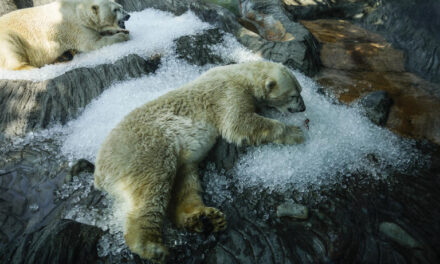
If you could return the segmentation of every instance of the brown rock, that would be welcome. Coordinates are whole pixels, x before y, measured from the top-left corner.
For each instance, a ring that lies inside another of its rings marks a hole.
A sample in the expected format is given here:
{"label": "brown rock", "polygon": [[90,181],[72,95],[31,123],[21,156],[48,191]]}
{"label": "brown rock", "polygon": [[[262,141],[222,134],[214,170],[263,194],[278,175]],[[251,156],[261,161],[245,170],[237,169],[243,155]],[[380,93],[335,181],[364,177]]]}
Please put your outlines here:
{"label": "brown rock", "polygon": [[404,55],[402,51],[395,49],[380,36],[343,20],[328,20],[301,21],[312,33],[322,45],[320,56],[323,65],[322,69],[316,77],[317,81],[322,85],[325,91],[334,94],[342,103],[351,103],[367,93],[380,90],[388,92],[395,103],[390,112],[386,127],[401,135],[417,138],[426,138],[440,145],[440,116],[437,111],[440,107],[440,85],[431,83],[412,73],[406,72],[404,66]]}
{"label": "brown rock", "polygon": [[379,72],[387,71],[400,72],[404,71],[404,56],[403,52],[393,49],[389,44],[385,44],[372,42],[372,43],[330,43],[323,46],[321,52],[321,58],[323,66],[327,68],[351,71],[381,71]]}
{"label": "brown rock", "polygon": [[386,43],[385,39],[381,36],[364,29],[349,22],[344,20],[330,19],[318,19],[320,20],[306,21],[304,20],[300,21],[304,26],[308,28],[319,42],[324,43],[345,43],[349,42],[356,43],[368,43],[372,42],[379,43]]}

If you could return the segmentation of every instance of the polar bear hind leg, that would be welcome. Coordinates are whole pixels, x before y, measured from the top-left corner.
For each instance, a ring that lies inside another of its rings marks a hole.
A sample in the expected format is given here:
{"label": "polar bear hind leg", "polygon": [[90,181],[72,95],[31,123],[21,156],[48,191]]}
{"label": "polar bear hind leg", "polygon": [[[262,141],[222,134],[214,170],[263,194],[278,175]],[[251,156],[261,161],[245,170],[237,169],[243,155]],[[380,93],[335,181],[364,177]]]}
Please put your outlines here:
{"label": "polar bear hind leg", "polygon": [[176,181],[173,193],[171,211],[172,219],[176,226],[195,232],[216,232],[224,230],[226,227],[226,222],[225,215],[219,210],[215,208],[205,206],[202,200],[201,194],[201,189],[198,172],[198,164],[188,164],[183,166],[179,170],[179,174]]}
{"label": "polar bear hind leg", "polygon": [[0,67],[9,70],[28,70],[36,68],[30,64],[28,56],[26,50],[29,49],[29,45],[27,45],[26,41],[22,40],[19,36],[13,35],[15,34],[0,33]]}
{"label": "polar bear hind leg", "polygon": [[[156,263],[164,263],[169,252],[162,242],[162,227],[171,195],[172,186],[176,171],[175,166],[164,167],[151,169],[142,173],[148,173],[148,176],[144,175],[130,175],[129,178],[136,179],[132,182],[124,185],[124,190],[119,192],[131,207],[128,211],[125,224],[124,237],[131,251]],[[171,162],[165,162],[169,165]]]}

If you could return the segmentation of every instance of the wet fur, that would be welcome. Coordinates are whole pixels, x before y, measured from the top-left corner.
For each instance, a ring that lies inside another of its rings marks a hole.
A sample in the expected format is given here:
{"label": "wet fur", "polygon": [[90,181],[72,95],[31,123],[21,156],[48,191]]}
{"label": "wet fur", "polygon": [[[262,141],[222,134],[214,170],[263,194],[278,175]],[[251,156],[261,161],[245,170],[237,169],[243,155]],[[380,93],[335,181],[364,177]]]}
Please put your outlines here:
{"label": "wet fur", "polygon": [[165,261],[168,251],[162,243],[161,227],[167,213],[176,226],[197,232],[204,232],[208,228],[215,232],[226,228],[226,220],[224,214],[216,208],[208,207],[202,202],[198,170],[198,163],[203,160],[218,138],[222,137],[228,141],[240,145],[245,143],[257,145],[263,143],[296,144],[303,141],[302,131],[298,127],[285,125],[278,121],[261,116],[255,112],[258,106],[263,105],[278,108],[281,112],[288,108],[297,111],[305,110],[300,94],[301,88],[289,70],[280,64],[265,62],[253,62],[243,64],[218,67],[210,70],[192,82],[136,109],[126,116],[111,132],[102,145],[97,157],[95,176],[95,187],[110,193],[122,204],[121,210],[127,210],[124,234],[126,242],[130,249],[142,257],[160,263]]}

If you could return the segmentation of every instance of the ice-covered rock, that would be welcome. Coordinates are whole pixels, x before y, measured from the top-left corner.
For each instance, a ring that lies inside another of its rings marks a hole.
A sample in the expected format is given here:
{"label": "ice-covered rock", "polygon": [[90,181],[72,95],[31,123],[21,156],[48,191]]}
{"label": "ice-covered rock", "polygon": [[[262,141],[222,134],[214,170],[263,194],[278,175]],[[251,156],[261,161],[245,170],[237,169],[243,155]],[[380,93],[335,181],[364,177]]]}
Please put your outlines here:
{"label": "ice-covered rock", "polygon": [[[130,78],[135,78],[156,71],[161,58],[157,57],[152,59],[146,60],[136,55],[130,55],[119,60],[112,64],[104,64],[91,68],[87,68],[83,67],[74,69],[52,79],[43,81],[19,80],[0,80],[0,110],[2,114],[0,116],[0,132],[9,136],[22,135],[27,132],[45,128],[54,123],[65,123],[70,119],[76,116],[92,99],[100,94],[112,83]],[[32,78],[33,73],[29,73],[28,78]],[[33,70],[38,74],[39,69]],[[22,71],[20,74],[26,74]]]}

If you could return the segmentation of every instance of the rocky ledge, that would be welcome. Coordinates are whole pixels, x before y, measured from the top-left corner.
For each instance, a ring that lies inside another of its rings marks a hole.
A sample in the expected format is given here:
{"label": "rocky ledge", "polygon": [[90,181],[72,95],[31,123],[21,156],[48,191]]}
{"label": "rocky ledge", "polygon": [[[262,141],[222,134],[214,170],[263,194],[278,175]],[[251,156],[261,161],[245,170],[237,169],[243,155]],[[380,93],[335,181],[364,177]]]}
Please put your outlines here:
{"label": "rocky ledge", "polygon": [[180,14],[190,10],[196,14],[202,20],[211,23],[226,32],[233,34],[241,44],[265,58],[276,62],[280,62],[291,67],[302,71],[309,75],[315,74],[318,70],[319,65],[318,44],[312,35],[300,24],[290,19],[288,14],[283,7],[281,1],[271,1],[255,0],[237,1],[194,1],[188,0],[176,1],[166,0],[162,1],[146,0],[118,0],[126,9],[131,11],[140,10],[144,8],[154,8]]}
{"label": "rocky ledge", "polygon": [[130,55],[117,61],[113,64],[105,64],[90,68],[78,68],[65,73],[55,78],[44,81],[10,80],[0,80],[0,112],[2,113],[0,117],[0,132],[7,136],[13,136],[22,135],[27,132],[34,131],[45,128],[50,124],[59,123],[64,124],[77,115],[79,110],[86,106],[90,101],[99,95],[114,82],[132,78],[140,77],[145,74],[152,73],[158,68],[160,61],[159,57],[146,60],[136,55]]}
{"label": "rocky ledge", "polygon": [[393,103],[385,126],[402,135],[417,138],[426,138],[440,145],[440,117],[437,112],[440,107],[440,85],[425,80],[406,70],[404,52],[395,48],[381,36],[366,30],[347,21],[334,19],[322,19],[318,20],[301,21],[315,36],[322,45],[321,54],[322,68],[315,78],[323,87],[325,91],[336,96],[343,103],[353,103],[362,96],[375,91],[386,91],[392,99]]}

